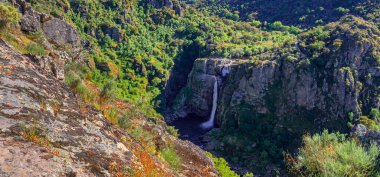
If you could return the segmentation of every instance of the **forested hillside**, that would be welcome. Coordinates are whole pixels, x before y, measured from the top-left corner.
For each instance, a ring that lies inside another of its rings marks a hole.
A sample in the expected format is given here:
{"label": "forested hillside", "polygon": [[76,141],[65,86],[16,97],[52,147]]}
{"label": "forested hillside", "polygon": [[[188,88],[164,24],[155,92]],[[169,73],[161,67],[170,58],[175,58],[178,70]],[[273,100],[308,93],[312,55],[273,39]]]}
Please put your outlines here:
{"label": "forested hillside", "polygon": [[186,3],[195,4],[195,6],[208,14],[213,14],[224,18],[245,21],[253,21],[257,20],[263,22],[267,22],[272,23],[278,21],[288,25],[292,25],[309,28],[315,26],[321,25],[338,20],[341,17],[348,14],[353,14],[378,23],[379,14],[378,13],[379,3],[375,0],[367,0],[363,1],[357,0],[312,0],[308,1],[300,0],[275,0],[271,1],[263,0],[255,0],[251,1],[239,0],[206,0],[192,1],[190,0]]}

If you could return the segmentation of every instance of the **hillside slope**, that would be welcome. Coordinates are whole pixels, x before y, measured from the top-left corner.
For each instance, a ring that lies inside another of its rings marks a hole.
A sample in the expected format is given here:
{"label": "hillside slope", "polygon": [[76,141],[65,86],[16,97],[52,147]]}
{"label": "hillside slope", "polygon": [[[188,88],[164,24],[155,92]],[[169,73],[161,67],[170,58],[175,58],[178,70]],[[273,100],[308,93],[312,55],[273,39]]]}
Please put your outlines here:
{"label": "hillside slope", "polygon": [[321,25],[336,21],[344,15],[353,14],[374,22],[378,23],[379,14],[378,12],[380,8],[378,2],[375,0],[366,0],[362,1],[358,0],[349,0],[345,1],[337,0],[312,0],[308,1],[302,0],[274,0],[270,1],[266,0],[256,0],[252,1],[240,0],[200,0],[193,4],[207,13],[215,14],[224,18],[247,21],[258,20],[262,22],[266,21],[267,22],[272,23],[276,21],[279,21],[287,25],[292,25],[309,28],[314,26]]}
{"label": "hillside slope", "polygon": [[[63,20],[33,10],[28,3],[21,1],[14,4],[22,14],[20,24],[5,26],[0,33],[0,152],[0,176],[124,176],[219,176],[212,161],[201,149],[190,142],[180,140],[167,132],[168,127],[162,120],[150,118],[140,114],[140,110],[131,110],[132,104],[118,99],[108,98],[107,103],[100,98],[95,98],[102,89],[93,84],[70,75],[74,72],[79,75],[83,71],[70,69],[82,66],[87,60],[88,55],[82,45],[80,36],[76,28]],[[8,5],[0,4],[2,9],[7,8],[17,10]],[[126,111],[134,113],[125,119]],[[118,105],[110,110],[110,105]],[[123,121],[113,120],[123,117]],[[69,88],[63,81],[71,84]],[[88,100],[90,93],[93,99]],[[19,18],[16,13],[15,19]],[[91,92],[86,91],[91,88]]]}
{"label": "hillside slope", "polygon": [[[0,175],[11,176],[38,176],[42,175],[73,176],[98,176],[121,175],[134,176],[139,175],[143,176],[155,173],[167,176],[175,176],[179,174],[187,176],[206,174],[211,175],[211,171],[206,172],[208,168],[212,169],[213,164],[201,150],[190,143],[177,140],[161,133],[163,139],[168,138],[174,141],[179,150],[183,153],[184,158],[179,173],[172,171],[168,165],[157,159],[154,155],[150,155],[134,138],[124,131],[110,124],[102,114],[92,106],[80,106],[77,99],[67,86],[60,82],[50,74],[45,72],[33,63],[31,58],[18,53],[1,40],[0,45],[0,81],[1,85],[0,92],[0,121],[1,125],[0,138]],[[186,156],[191,156],[190,163],[186,161]]]}

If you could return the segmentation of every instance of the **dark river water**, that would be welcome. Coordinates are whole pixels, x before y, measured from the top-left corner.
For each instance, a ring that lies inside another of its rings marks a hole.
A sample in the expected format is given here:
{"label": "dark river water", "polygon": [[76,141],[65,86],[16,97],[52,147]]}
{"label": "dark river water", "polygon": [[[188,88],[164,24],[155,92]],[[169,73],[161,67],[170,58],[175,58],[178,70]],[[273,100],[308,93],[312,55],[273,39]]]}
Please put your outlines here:
{"label": "dark river water", "polygon": [[200,125],[204,122],[208,121],[206,120],[208,119],[201,118],[193,115],[189,115],[188,117],[177,120],[170,124],[171,125],[178,129],[180,134],[180,138],[183,139],[188,140],[201,147],[203,147],[203,143],[202,136],[212,129],[202,129]]}

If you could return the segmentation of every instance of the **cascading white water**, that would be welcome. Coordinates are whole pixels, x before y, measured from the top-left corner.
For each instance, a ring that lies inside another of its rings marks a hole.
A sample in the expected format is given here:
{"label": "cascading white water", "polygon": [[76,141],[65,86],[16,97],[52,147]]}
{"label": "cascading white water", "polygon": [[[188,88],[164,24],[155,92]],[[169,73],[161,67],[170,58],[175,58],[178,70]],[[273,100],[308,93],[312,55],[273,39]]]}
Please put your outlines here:
{"label": "cascading white water", "polygon": [[201,127],[204,129],[208,129],[213,128],[214,124],[215,115],[217,107],[218,88],[218,83],[216,77],[215,78],[215,79],[213,91],[213,96],[212,109],[210,117],[208,121],[201,124]]}
{"label": "cascading white water", "polygon": [[223,68],[222,69],[222,76],[224,77],[228,74],[230,73],[231,68],[230,64],[231,66],[231,62],[224,64]]}

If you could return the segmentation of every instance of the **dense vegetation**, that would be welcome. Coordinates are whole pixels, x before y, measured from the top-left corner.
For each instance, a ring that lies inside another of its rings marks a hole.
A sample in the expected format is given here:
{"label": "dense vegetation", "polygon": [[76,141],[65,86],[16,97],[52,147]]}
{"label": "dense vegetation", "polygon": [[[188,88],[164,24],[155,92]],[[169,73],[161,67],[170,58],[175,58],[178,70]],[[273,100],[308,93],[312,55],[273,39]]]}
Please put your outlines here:
{"label": "dense vegetation", "polygon": [[[190,7],[183,8],[181,14],[167,7],[155,8],[156,4],[143,1],[92,1],[88,0],[80,1],[71,1],[59,0],[46,2],[38,0],[31,0],[32,6],[39,11],[47,13],[57,17],[64,18],[68,21],[72,21],[81,33],[86,42],[85,46],[90,52],[89,65],[92,69],[88,77],[93,82],[102,87],[105,83],[112,81],[116,86],[117,97],[138,104],[142,103],[149,107],[158,108],[163,106],[165,84],[169,77],[170,71],[176,63],[186,60],[190,61],[203,56],[218,56],[235,58],[252,57],[270,58],[273,54],[280,55],[292,50],[292,46],[296,40],[296,36],[301,30],[295,27],[286,27],[281,24],[272,25],[273,31],[263,31],[256,23],[237,22],[230,20],[207,16]],[[189,58],[187,48],[196,49],[192,51],[198,54]],[[44,54],[35,45],[28,48],[37,49],[35,54]],[[160,116],[151,109],[151,116]]]}
{"label": "dense vegetation", "polygon": [[217,15],[224,18],[243,21],[249,21],[256,24],[259,21],[271,23],[282,21],[281,22],[287,25],[292,25],[306,27],[311,27],[326,24],[337,20],[341,17],[348,14],[353,14],[361,16],[368,20],[378,23],[379,15],[378,11],[379,5],[376,0],[368,0],[364,1],[356,0],[331,0],[327,1],[313,0],[308,1],[302,0],[272,0],[274,1],[260,0],[253,1],[245,0],[201,0],[195,1],[191,0],[187,0],[186,3],[194,4],[205,13]]}

